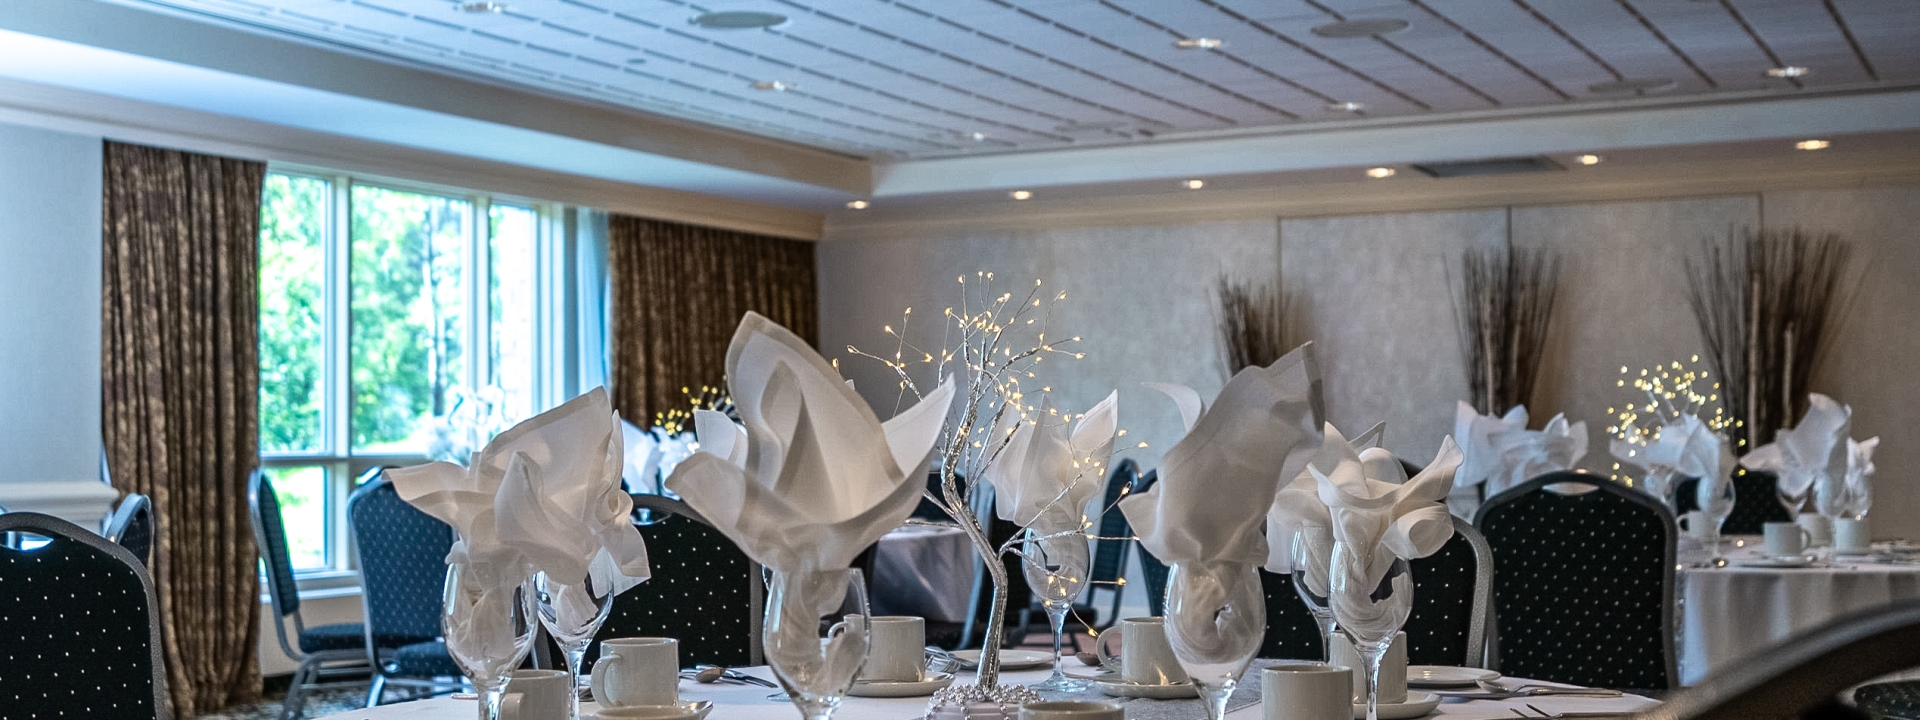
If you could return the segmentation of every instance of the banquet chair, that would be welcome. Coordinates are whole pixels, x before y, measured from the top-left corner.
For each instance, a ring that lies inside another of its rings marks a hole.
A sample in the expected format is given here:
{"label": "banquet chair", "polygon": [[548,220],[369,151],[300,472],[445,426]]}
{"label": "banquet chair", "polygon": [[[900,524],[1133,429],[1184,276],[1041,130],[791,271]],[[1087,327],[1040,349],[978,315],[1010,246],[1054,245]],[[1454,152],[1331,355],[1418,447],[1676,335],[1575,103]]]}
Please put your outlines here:
{"label": "banquet chair", "polygon": [[1483,534],[1493,556],[1496,669],[1504,675],[1598,687],[1663,690],[1678,685],[1674,641],[1675,522],[1669,510],[1656,498],[1603,477],[1577,472],[1553,472],[1533,479],[1488,498],[1477,511],[1473,525]]}
{"label": "banquet chair", "polygon": [[281,720],[293,720],[301,716],[309,693],[313,690],[359,684],[359,679],[370,672],[365,651],[365,629],[361,623],[343,623],[306,627],[301,612],[299,595],[274,484],[257,467],[249,477],[249,505],[255,541],[265,568],[265,579],[275,631],[282,651],[298,664],[282,706]]}
{"label": "banquet chair", "polygon": [[380,705],[390,684],[430,694],[459,690],[461,673],[442,642],[434,642],[441,633],[442,592],[447,571],[446,558],[456,538],[451,527],[405,502],[379,466],[368,470],[347,502],[349,530],[359,562],[364,633],[363,650],[374,671],[365,706]]}
{"label": "banquet chair", "polygon": [[651,578],[614,597],[609,615],[587,650],[581,669],[588,673],[598,657],[600,639],[641,636],[678,638],[681,666],[705,663],[733,667],[763,664],[761,638],[765,590],[760,565],[749,559],[741,549],[685,503],[658,495],[632,495],[638,530],[647,547],[652,573]]}
{"label": "banquet chair", "polygon": [[[1147,597],[1150,616],[1160,616],[1164,614],[1164,603],[1166,583],[1170,569],[1135,540],[1134,544],[1137,549],[1143,584]],[[1158,481],[1157,468],[1144,473],[1135,484],[1132,492],[1136,494],[1144,492],[1151,488]]]}
{"label": "banquet chair", "polygon": [[1317,622],[1299,596],[1291,574],[1270,572],[1264,569],[1258,569],[1265,604],[1266,626],[1261,646],[1257,654],[1258,658],[1301,659],[1319,660],[1324,657],[1323,642]]}
{"label": "banquet chair", "polygon": [[156,535],[155,520],[150,499],[143,494],[131,493],[122,499],[107,522],[104,535],[106,539],[128,549],[146,567],[150,567],[152,560],[152,548]]}
{"label": "banquet chair", "polygon": [[1668,695],[1665,703],[1640,716],[1652,720],[1709,720],[1864,717],[1914,717],[1915,681],[1875,683],[1858,687],[1852,695],[1859,711],[1844,706],[1837,696],[1846,689],[1884,675],[1920,667],[1920,602],[1911,600],[1842,616],[1711,673],[1698,683]]}
{"label": "banquet chair", "polygon": [[[1134,491],[1139,478],[1138,468],[1134,459],[1126,458],[1116,463],[1105,488],[1095,526],[1098,539],[1094,541],[1094,551],[1083,603],[1074,607],[1074,614],[1082,619],[1086,629],[1097,631],[1113,625],[1118,621],[1125,588],[1125,575],[1133,533],[1130,523],[1116,505],[1119,500]],[[1110,593],[1110,602],[1104,619],[1100,619],[1092,598],[1096,590]]]}
{"label": "banquet chair", "polygon": [[1436,665],[1470,667],[1487,667],[1486,640],[1492,623],[1494,566],[1492,551],[1485,538],[1467,520],[1452,515],[1454,534],[1434,555],[1410,561],[1414,588],[1413,607],[1403,629],[1408,635],[1408,663],[1415,665]]}
{"label": "banquet chair", "polygon": [[[1734,471],[1735,506],[1720,528],[1725,535],[1757,535],[1763,533],[1765,522],[1792,522],[1792,517],[1780,502],[1776,490],[1778,477],[1772,472],[1739,468]],[[1699,482],[1697,478],[1687,478],[1676,484],[1676,516],[1698,509],[1696,490]]]}
{"label": "banquet chair", "polygon": [[19,512],[0,515],[0,532],[47,538],[31,550],[0,548],[0,633],[5,650],[0,659],[0,720],[55,717],[171,719],[156,597],[144,565],[126,549],[72,523],[39,513]]}

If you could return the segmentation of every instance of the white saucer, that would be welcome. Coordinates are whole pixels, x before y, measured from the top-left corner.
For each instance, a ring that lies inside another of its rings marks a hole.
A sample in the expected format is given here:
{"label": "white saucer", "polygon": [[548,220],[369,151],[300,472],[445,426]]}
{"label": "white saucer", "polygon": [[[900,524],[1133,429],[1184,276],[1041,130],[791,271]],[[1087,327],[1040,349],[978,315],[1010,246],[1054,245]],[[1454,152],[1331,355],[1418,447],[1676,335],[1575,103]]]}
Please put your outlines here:
{"label": "white saucer", "polygon": [[[1410,691],[1405,702],[1398,703],[1380,703],[1377,707],[1379,720],[1404,720],[1423,717],[1437,708],[1441,702],[1441,697],[1436,694]],[[1367,705],[1362,703],[1353,705],[1354,717],[1358,720],[1366,718]]]}
{"label": "white saucer", "polygon": [[946,673],[939,673],[917,682],[905,681],[856,681],[847,693],[852,696],[881,698],[930,696],[935,692],[950,685],[954,680],[954,675]]}
{"label": "white saucer", "polygon": [[1833,554],[1837,556],[1856,557],[1870,556],[1876,553],[1869,545],[1868,547],[1852,548],[1833,548]]}
{"label": "white saucer", "polygon": [[[631,706],[615,708],[601,708],[592,715],[598,720],[625,720],[632,718],[643,720],[704,720],[714,707],[711,701],[684,701],[675,705],[641,706]],[[612,713],[623,713],[618,715]]]}
{"label": "white saucer", "polygon": [[1462,667],[1415,665],[1406,668],[1408,687],[1423,688],[1471,687],[1483,680],[1492,680],[1500,677],[1499,673],[1486,669]]}
{"label": "white saucer", "polygon": [[1767,557],[1741,561],[1736,564],[1745,567],[1768,568],[1803,568],[1811,566],[1814,562],[1814,558],[1807,556],[1793,556],[1791,557]]}
{"label": "white saucer", "polygon": [[1162,685],[1156,684],[1133,683],[1122,681],[1091,679],[1090,681],[1103,693],[1114,697],[1160,699],[1177,699],[1198,697],[1195,687],[1192,683],[1182,683]]}
{"label": "white saucer", "polygon": [[[1002,649],[999,654],[1001,670],[1018,670],[1051,667],[1053,659],[1052,653],[1036,651]],[[966,663],[977,665],[980,659],[981,650],[961,650],[952,652],[952,656]]]}

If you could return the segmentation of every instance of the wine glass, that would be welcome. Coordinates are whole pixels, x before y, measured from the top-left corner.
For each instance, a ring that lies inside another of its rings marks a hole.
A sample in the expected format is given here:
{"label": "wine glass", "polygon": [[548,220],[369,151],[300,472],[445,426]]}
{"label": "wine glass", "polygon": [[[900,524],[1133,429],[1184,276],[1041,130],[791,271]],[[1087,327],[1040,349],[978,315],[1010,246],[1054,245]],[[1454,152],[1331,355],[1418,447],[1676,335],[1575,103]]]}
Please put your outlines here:
{"label": "wine glass", "polygon": [[1723,550],[1722,526],[1733,510],[1736,502],[1736,490],[1731,478],[1722,479],[1719,483],[1708,482],[1709,478],[1700,478],[1696,487],[1696,503],[1707,520],[1712,546],[1712,555],[1705,565],[1709,567],[1724,567],[1727,563]]}
{"label": "wine glass", "polygon": [[1228,700],[1257,651],[1264,635],[1266,617],[1264,598],[1255,566],[1235,563],[1204,565],[1177,563],[1171,567],[1167,582],[1165,609],[1165,631],[1174,656],[1189,675],[1206,704],[1208,720],[1223,720]]}
{"label": "wine glass", "polygon": [[1340,630],[1353,644],[1362,661],[1367,690],[1367,720],[1378,720],[1378,688],[1381,662],[1410,613],[1413,597],[1413,585],[1408,561],[1395,557],[1377,584],[1364,577],[1364,560],[1372,557],[1371,551],[1358,558],[1353,555],[1355,549],[1338,542],[1333,549],[1330,600]]}
{"label": "wine glass", "polygon": [[1790,521],[1796,522],[1806,503],[1807,497],[1812,490],[1813,480],[1803,472],[1790,468],[1786,468],[1779,471],[1787,482],[1776,482],[1776,493],[1782,505],[1787,509]]}
{"label": "wine glass", "polygon": [[1069,691],[1084,689],[1087,683],[1070,679],[1063,673],[1061,648],[1065,619],[1073,603],[1083,591],[1089,567],[1089,550],[1084,536],[1078,531],[1037,536],[1030,528],[1022,552],[1024,574],[1031,588],[1040,598],[1050,621],[1053,634],[1053,672],[1051,678],[1030,687],[1036,690]]}
{"label": "wine glass", "polygon": [[498,569],[457,562],[449,564],[443,595],[442,629],[449,655],[481,696],[479,707],[481,720],[498,720],[503,690],[510,672],[520,664],[530,649],[536,626],[530,606],[530,581],[502,577]]}
{"label": "wine glass", "polygon": [[1323,642],[1322,663],[1331,662],[1331,644],[1338,626],[1328,605],[1328,576],[1327,557],[1315,557],[1314,548],[1330,548],[1333,542],[1331,528],[1311,527],[1297,530],[1293,537],[1289,561],[1293,587],[1315,620]]}
{"label": "wine glass", "polygon": [[590,572],[579,584],[566,584],[555,581],[545,571],[536,573],[531,581],[533,603],[540,623],[561,648],[574,684],[569,719],[579,719],[579,699],[583,686],[580,671],[584,655],[593,638],[610,613],[613,594],[609,583]]}
{"label": "wine glass", "polygon": [[[766,661],[805,720],[827,720],[841,704],[867,657],[869,646],[869,619],[864,577],[859,569],[786,573],[775,571],[769,573],[763,634]],[[842,618],[828,626],[826,620]]]}

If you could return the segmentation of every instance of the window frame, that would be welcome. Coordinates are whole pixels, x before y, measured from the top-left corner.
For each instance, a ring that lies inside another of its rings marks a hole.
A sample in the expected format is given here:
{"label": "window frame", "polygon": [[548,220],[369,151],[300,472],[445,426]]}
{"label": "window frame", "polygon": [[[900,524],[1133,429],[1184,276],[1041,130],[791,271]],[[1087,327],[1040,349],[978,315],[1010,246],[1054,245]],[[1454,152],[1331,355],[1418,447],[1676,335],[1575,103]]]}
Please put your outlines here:
{"label": "window frame", "polygon": [[268,173],[325,181],[327,196],[321,227],[322,279],[320,430],[318,448],[304,451],[259,451],[258,466],[263,470],[318,466],[325,472],[325,568],[295,570],[302,591],[348,587],[358,584],[358,559],[350,536],[346,504],[358,478],[373,466],[407,466],[429,461],[424,454],[355,452],[352,446],[352,285],[352,194],[358,185],[440,197],[467,203],[470,214],[462,244],[463,310],[462,384],[472,389],[486,386],[492,378],[491,209],[497,205],[530,210],[534,218],[534,256],[533,377],[527,379],[536,411],[556,405],[563,385],[555,371],[564,367],[565,348],[549,342],[565,324],[563,295],[570,277],[564,245],[566,207],[558,203],[375,175],[341,172],[288,163],[269,163]]}

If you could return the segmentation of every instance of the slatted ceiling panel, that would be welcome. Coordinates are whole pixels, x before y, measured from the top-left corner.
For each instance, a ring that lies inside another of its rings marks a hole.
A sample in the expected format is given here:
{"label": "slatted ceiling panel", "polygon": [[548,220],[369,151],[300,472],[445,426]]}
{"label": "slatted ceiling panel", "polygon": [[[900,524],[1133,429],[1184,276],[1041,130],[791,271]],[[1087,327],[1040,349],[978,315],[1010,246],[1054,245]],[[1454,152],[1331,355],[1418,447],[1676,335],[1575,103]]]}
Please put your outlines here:
{"label": "slatted ceiling panel", "polygon": [[1595,2],[1591,0],[1526,0],[1530,6],[1570,36],[1573,41],[1598,57],[1625,79],[1665,78],[1674,81],[1675,87],[1662,93],[1692,93],[1710,91],[1714,86],[1712,79],[1697,72],[1665,42],[1618,2]]}
{"label": "slatted ceiling panel", "polygon": [[1616,76],[1577,47],[1559,36],[1549,25],[1514,5],[1501,3],[1492,11],[1484,0],[1422,0],[1428,8],[1476,37],[1493,49],[1513,59],[1574,99],[1590,98],[1586,88],[1593,83],[1614,80]]}
{"label": "slatted ceiling panel", "polygon": [[1714,80],[1718,88],[1724,90],[1752,90],[1770,86],[1763,69],[1772,67],[1772,62],[1733,17],[1716,3],[1676,3],[1665,0],[1632,0],[1633,9],[1654,24],[1668,39]]}
{"label": "slatted ceiling panel", "polygon": [[[1869,81],[1867,71],[1849,45],[1839,22],[1821,3],[1803,2],[1785,3],[1770,0],[1762,2],[1737,3],[1733,6],[1767,48],[1785,64],[1819,69],[1799,81],[1813,87]],[[1920,29],[1909,28],[1909,42],[1919,42]]]}
{"label": "slatted ceiling panel", "polygon": [[1836,0],[1835,5],[1858,44],[1867,61],[1880,77],[1914,77],[1920,73],[1920,29],[1920,4],[1906,0]]}

